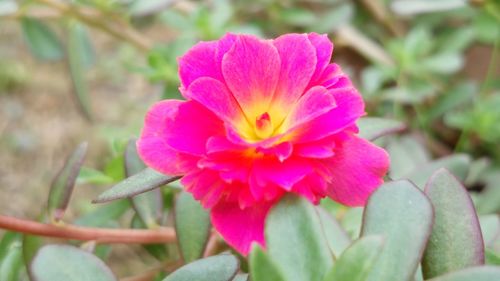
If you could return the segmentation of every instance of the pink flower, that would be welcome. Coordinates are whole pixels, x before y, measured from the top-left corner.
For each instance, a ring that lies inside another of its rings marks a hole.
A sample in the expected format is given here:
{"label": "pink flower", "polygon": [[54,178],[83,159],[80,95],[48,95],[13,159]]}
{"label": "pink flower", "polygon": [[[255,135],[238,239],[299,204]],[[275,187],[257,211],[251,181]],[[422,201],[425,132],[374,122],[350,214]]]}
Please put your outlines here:
{"label": "pink flower", "polygon": [[364,101],[338,65],[330,63],[333,45],[325,35],[311,34],[287,34],[272,40],[262,40],[253,36],[228,34],[218,41],[200,42],[179,59],[180,91],[187,100],[164,100],[154,105],[148,112],[138,146],[139,153],[147,165],[167,175],[183,175],[181,182],[210,212],[213,225],[230,245],[246,256],[253,241],[265,246],[264,233],[264,222],[269,209],[286,193],[296,193],[316,204],[325,196],[348,206],[363,206],[371,192],[380,185],[389,165],[388,156],[384,150],[357,136],[356,120],[364,114]]}

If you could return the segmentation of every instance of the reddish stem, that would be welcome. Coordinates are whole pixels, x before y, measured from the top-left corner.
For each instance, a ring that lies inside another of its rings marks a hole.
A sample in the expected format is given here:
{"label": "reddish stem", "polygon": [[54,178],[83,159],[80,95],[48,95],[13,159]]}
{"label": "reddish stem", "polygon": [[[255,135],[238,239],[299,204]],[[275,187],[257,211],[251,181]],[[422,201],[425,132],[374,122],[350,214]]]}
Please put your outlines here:
{"label": "reddish stem", "polygon": [[149,244],[174,242],[176,238],[174,229],[167,227],[163,227],[155,230],[123,229],[112,229],[85,227],[70,225],[56,225],[41,223],[29,220],[0,215],[0,229],[4,229],[28,234],[72,240],[91,241],[95,241],[99,243],[124,243]]}

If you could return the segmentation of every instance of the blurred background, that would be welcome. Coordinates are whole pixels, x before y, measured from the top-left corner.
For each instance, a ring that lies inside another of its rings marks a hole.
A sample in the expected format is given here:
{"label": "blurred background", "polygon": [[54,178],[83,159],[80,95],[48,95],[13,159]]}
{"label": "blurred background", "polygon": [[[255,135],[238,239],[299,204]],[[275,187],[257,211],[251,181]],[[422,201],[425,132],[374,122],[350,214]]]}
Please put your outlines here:
{"label": "blurred background", "polygon": [[327,33],[335,44],[333,59],[350,75],[364,97],[369,115],[395,119],[406,124],[406,130],[399,135],[378,140],[390,151],[393,166],[390,177],[397,178],[418,168],[419,163],[459,155],[461,163],[466,162],[468,174],[464,176],[468,188],[477,192],[496,182],[496,196],[483,212],[500,210],[499,174],[500,154],[500,58],[498,54],[500,31],[500,3],[496,0],[271,0],[235,1],[223,0],[201,1],[169,0],[30,0],[24,1],[0,0],[0,213],[22,217],[36,218],[43,210],[52,180],[67,156],[82,141],[89,141],[89,151],[69,208],[68,218],[81,216],[95,209],[89,201],[112,184],[124,178],[123,152],[129,139],[139,134],[147,108],[159,99],[179,97],[176,58],[198,41],[217,39],[227,32],[248,33],[269,38],[292,32],[308,32]]}

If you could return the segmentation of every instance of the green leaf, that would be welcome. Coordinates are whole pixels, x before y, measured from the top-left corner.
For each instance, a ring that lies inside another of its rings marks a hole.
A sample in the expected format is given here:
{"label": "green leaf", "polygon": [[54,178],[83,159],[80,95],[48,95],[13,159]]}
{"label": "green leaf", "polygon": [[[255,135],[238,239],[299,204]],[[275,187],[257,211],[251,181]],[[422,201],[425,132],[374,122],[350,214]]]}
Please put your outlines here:
{"label": "green leaf", "polygon": [[485,251],[485,260],[487,265],[496,265],[500,266],[500,256],[495,253],[494,251],[487,249]]}
{"label": "green leaf", "polygon": [[230,281],[235,277],[239,267],[239,261],[235,256],[227,254],[223,254],[221,255],[213,256],[190,263],[180,268],[165,278],[163,281]]}
{"label": "green leaf", "polygon": [[381,236],[367,236],[361,238],[353,243],[336,261],[332,269],[324,280],[325,281],[366,281],[373,266],[377,260],[382,249],[384,240]]}
{"label": "green leaf", "polygon": [[78,218],[74,223],[75,224],[84,226],[101,227],[108,224],[113,221],[118,219],[120,217],[130,208],[130,204],[128,200],[119,200],[105,205],[95,207],[93,210]]}
{"label": "green leaf", "polygon": [[466,2],[462,0],[448,0],[432,1],[410,0],[399,0],[395,1],[392,1],[391,7],[392,11],[399,15],[406,15],[404,16],[419,14],[424,13],[441,12],[455,9],[460,8],[465,6]]}
{"label": "green leaf", "polygon": [[47,245],[40,249],[34,258],[30,267],[30,272],[34,279],[38,281],[65,281],[69,280],[74,281],[115,281],[117,280],[109,268],[97,257],[87,252],[72,246],[62,245]]}
{"label": "green leaf", "polygon": [[481,229],[482,234],[485,246],[493,246],[494,242],[495,242],[496,238],[500,236],[500,219],[498,214],[492,214],[488,215],[484,215],[479,217],[479,218]]}
{"label": "green leaf", "polygon": [[25,235],[23,236],[22,245],[22,250],[24,262],[28,266],[31,262],[36,253],[43,244],[42,242],[42,238],[38,236],[32,235]]}
{"label": "green leaf", "polygon": [[406,127],[403,123],[396,120],[382,118],[376,117],[365,117],[359,119],[357,124],[359,128],[359,136],[365,139],[372,141],[380,137],[397,132],[403,131]]}
{"label": "green leaf", "polygon": [[147,16],[158,13],[165,9],[172,4],[171,0],[135,0],[137,1],[133,1],[129,8],[129,11],[131,15],[138,17],[142,17]]}
{"label": "green leaf", "polygon": [[309,27],[309,30],[314,31],[320,33],[324,33],[331,32],[336,29],[348,23],[353,19],[355,10],[353,3],[346,2],[336,6],[334,8],[327,11],[318,17],[318,19],[315,24]]}
{"label": "green leaf", "polygon": [[391,139],[387,146],[387,150],[389,154],[391,163],[389,175],[393,179],[399,179],[407,174],[420,167],[430,160],[430,155],[426,148],[412,136],[401,136],[403,137],[391,138]]}
{"label": "green leaf", "polygon": [[415,186],[407,181],[393,181],[383,185],[374,192],[369,199],[364,214],[363,221],[362,236],[377,235],[383,236],[385,241],[384,248],[380,253],[379,257],[367,281],[408,281],[413,278],[432,229],[433,217],[432,205],[426,196]]}
{"label": "green leaf", "polygon": [[479,223],[472,201],[467,191],[456,178],[445,169],[440,169],[431,177],[425,188],[425,192],[434,206],[435,220],[432,232],[422,260],[422,266],[424,278],[428,279],[439,276],[446,273],[472,266],[484,264],[484,246]]}
{"label": "green leaf", "polygon": [[250,281],[249,276],[248,274],[237,274],[233,279],[232,281]]}
{"label": "green leaf", "polygon": [[102,172],[88,167],[83,166],[80,170],[79,174],[77,178],[77,184],[89,184],[100,185],[113,183],[113,178],[108,176]]}
{"label": "green leaf", "polygon": [[496,281],[500,280],[500,267],[486,266],[481,266],[479,267],[473,267],[469,268],[459,271],[454,272],[435,278],[426,281]]}
{"label": "green leaf", "polygon": [[464,63],[464,59],[460,53],[454,53],[446,52],[448,53],[437,54],[426,58],[421,61],[419,65],[419,68],[430,73],[443,74],[452,74],[458,71],[463,67]]}
{"label": "green leaf", "polygon": [[268,254],[282,273],[287,281],[321,281],[333,263],[333,258],[329,250],[328,244],[322,232],[322,226],[318,215],[313,205],[302,198],[291,196],[286,196],[271,210],[267,218],[265,230]]}
{"label": "green leaf", "polygon": [[73,21],[69,26],[68,42],[67,47],[69,71],[72,79],[73,92],[80,108],[85,117],[89,120],[92,120],[92,111],[88,94],[88,89],[85,74],[86,70],[90,64],[89,46],[90,44],[87,36],[86,31],[82,25]]}
{"label": "green leaf", "polygon": [[324,233],[329,246],[334,256],[338,257],[351,243],[351,239],[349,237],[347,233],[340,225],[334,217],[324,209],[320,207],[317,208],[319,219],[320,217],[323,233]]}
{"label": "green leaf", "polygon": [[190,193],[185,192],[181,192],[176,200],[174,212],[175,216],[175,226],[179,248],[184,261],[188,263],[200,258],[203,254],[205,248],[210,234],[210,229],[211,227],[209,213],[201,206],[199,202],[194,199]]}
{"label": "green leaf", "polygon": [[480,214],[485,214],[496,213],[500,211],[500,186],[497,181],[500,179],[500,175],[495,177],[493,180],[487,182],[485,189],[480,194],[476,203],[477,207],[477,212]]}
{"label": "green leaf", "polygon": [[19,280],[19,276],[21,272],[23,265],[22,246],[21,239],[21,235],[17,233],[10,232],[6,232],[4,236],[0,242],[0,280],[5,281],[15,281]]}
{"label": "green leaf", "polygon": [[426,163],[424,163],[405,176],[401,177],[404,179],[409,179],[419,187],[423,188],[427,180],[433,173],[439,169],[444,168],[448,169],[451,173],[455,175],[459,180],[463,182],[466,178],[471,160],[469,156],[464,154],[454,154],[449,156],[445,157]]}
{"label": "green leaf", "polygon": [[29,48],[33,55],[40,59],[45,60],[59,60],[64,56],[64,52],[60,42],[56,35],[49,26],[38,20],[31,18],[23,18],[21,21],[22,29],[24,38]]}
{"label": "green leaf", "polygon": [[[144,223],[149,228],[155,228],[160,224],[163,213],[163,198],[160,189],[157,189],[137,195],[131,198],[132,205],[136,212]],[[137,152],[135,139],[131,139],[127,144],[125,151],[124,157],[126,176],[129,177],[143,170],[146,166],[140,158]]]}
{"label": "green leaf", "polygon": [[65,164],[54,179],[49,193],[48,204],[48,213],[51,220],[57,221],[61,220],[69,203],[80,168],[83,163],[87,152],[88,144],[85,142],[79,145],[68,158]]}
{"label": "green leaf", "polygon": [[351,239],[355,239],[359,238],[360,232],[361,230],[363,214],[364,208],[360,207],[356,207],[354,208],[350,208],[344,213],[341,221],[341,225],[343,229],[345,229]]}
{"label": "green leaf", "polygon": [[181,177],[175,176],[167,176],[155,171],[154,169],[146,168],[140,172],[122,181],[115,185],[110,189],[99,195],[97,199],[93,200],[93,203],[101,203],[119,199],[131,197],[136,195],[142,193],[155,189],[171,182],[178,180]]}
{"label": "green leaf", "polygon": [[271,259],[258,245],[254,245],[249,258],[250,273],[252,281],[285,281],[283,274],[279,270],[276,265]]}

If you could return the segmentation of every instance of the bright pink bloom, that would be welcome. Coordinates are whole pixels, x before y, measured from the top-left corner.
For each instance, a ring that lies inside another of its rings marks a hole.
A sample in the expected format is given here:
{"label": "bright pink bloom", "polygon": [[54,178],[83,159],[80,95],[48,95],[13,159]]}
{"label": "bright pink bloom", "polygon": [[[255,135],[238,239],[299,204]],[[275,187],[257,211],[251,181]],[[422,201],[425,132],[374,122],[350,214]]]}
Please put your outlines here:
{"label": "bright pink bloom", "polygon": [[212,223],[229,244],[243,254],[247,254],[253,241],[264,245],[264,222],[269,209],[287,192],[299,194],[316,204],[325,196],[348,206],[363,206],[371,192],[380,185],[389,165],[388,156],[384,150],[357,136],[356,120],[365,113],[363,99],[337,64],[330,64],[333,45],[325,35],[311,34],[287,34],[272,40],[262,40],[253,36],[228,34],[218,41],[200,42],[179,59],[180,91],[187,101],[167,100],[157,103],[149,110],[138,146],[139,153],[147,165],[167,175],[183,175],[181,182],[211,213]]}

